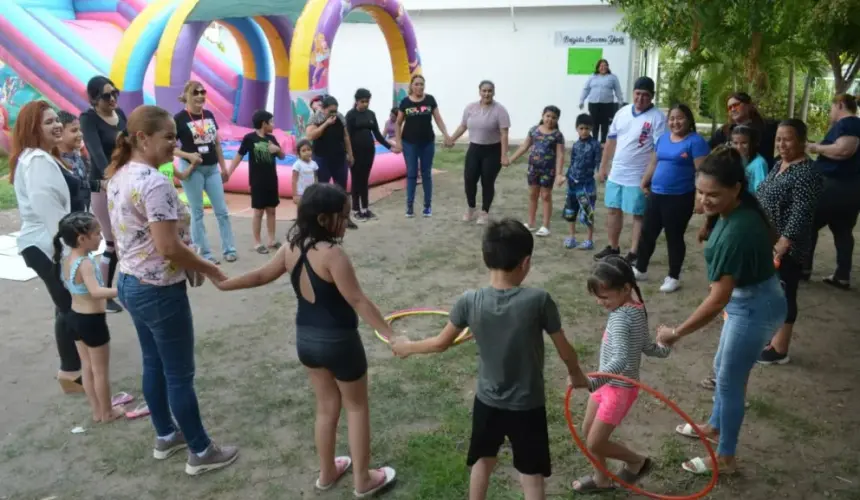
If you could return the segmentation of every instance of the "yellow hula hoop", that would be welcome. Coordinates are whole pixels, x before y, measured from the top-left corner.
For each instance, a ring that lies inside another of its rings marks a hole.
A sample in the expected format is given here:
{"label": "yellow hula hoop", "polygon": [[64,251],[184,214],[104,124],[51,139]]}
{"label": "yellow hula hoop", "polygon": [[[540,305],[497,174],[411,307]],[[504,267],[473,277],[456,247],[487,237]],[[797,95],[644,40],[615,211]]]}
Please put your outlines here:
{"label": "yellow hula hoop", "polygon": [[[448,312],[443,310],[419,308],[415,308],[413,309],[409,309],[396,311],[384,317],[385,321],[391,324],[398,319],[409,316],[426,315],[449,316]],[[457,337],[454,343],[456,345],[466,341],[472,338],[472,335],[468,327]],[[373,331],[377,337],[385,343],[389,343],[389,339],[383,335],[378,331]]]}

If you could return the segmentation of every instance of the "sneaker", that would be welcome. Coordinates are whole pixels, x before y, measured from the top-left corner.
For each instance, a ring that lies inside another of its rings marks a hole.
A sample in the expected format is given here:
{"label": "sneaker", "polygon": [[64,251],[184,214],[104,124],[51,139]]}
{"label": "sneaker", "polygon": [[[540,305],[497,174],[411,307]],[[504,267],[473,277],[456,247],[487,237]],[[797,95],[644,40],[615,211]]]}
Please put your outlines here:
{"label": "sneaker", "polygon": [[156,438],[153,453],[153,457],[158,460],[164,460],[172,456],[180,450],[187,448],[187,443],[181,431],[177,429],[174,434],[170,439],[164,439]]}
{"label": "sneaker", "polygon": [[575,237],[566,237],[564,241],[564,247],[567,249],[572,249],[577,247],[578,245],[576,240]]}
{"label": "sneaker", "polygon": [[408,207],[406,211],[405,216],[407,218],[413,218],[414,216],[414,210],[412,207]]}
{"label": "sneaker", "polygon": [[227,252],[229,253],[225,253],[224,258],[225,261],[229,263],[236,262],[238,259],[238,255],[234,252]]}
{"label": "sneaker", "polygon": [[531,232],[533,232],[535,229],[527,223],[523,223],[523,226],[528,230]]}
{"label": "sneaker", "polygon": [[365,222],[369,219],[368,218],[364,213],[356,212],[353,217],[353,220],[357,222]]}
{"label": "sneaker", "polygon": [[428,218],[432,217],[432,211],[430,207],[425,207],[422,212],[422,216],[426,218]]}
{"label": "sneaker", "polygon": [[368,209],[364,213],[366,219],[370,220],[374,220],[378,218],[377,215]]}
{"label": "sneaker", "polygon": [[259,254],[267,254],[269,253],[269,249],[265,246],[261,244],[259,244],[254,247],[254,250]]}
{"label": "sneaker", "polygon": [[769,345],[762,352],[757,362],[763,365],[781,365],[789,363],[790,359],[787,353],[783,354],[777,352],[774,347]]}
{"label": "sneaker", "polygon": [[463,218],[463,222],[470,222],[474,217],[475,209],[473,208],[467,208],[467,209],[464,213]]}
{"label": "sneaker", "polygon": [[630,265],[634,265],[637,260],[637,254],[633,252],[628,252],[625,257],[625,259]]}
{"label": "sneaker", "polygon": [[659,288],[660,291],[666,293],[671,293],[677,291],[681,286],[681,282],[677,279],[667,276],[664,280],[663,284]]}
{"label": "sneaker", "polygon": [[185,468],[185,473],[192,476],[226,467],[232,464],[238,457],[238,448],[234,446],[227,446],[221,447],[212,442],[201,457],[189,450],[188,455],[188,459]]}
{"label": "sneaker", "polygon": [[647,273],[644,273],[640,271],[634,266],[632,266],[633,273],[635,278],[637,282],[647,281],[648,278]]}
{"label": "sneaker", "polygon": [[354,230],[359,228],[351,218],[347,223],[347,227],[348,229],[352,229]]}
{"label": "sneaker", "polygon": [[550,235],[551,234],[550,230],[546,227],[542,226],[536,231],[535,235],[539,237],[545,237]]}
{"label": "sneaker", "polygon": [[577,248],[581,250],[593,250],[594,248],[594,244],[592,240],[586,240],[579,244]]}
{"label": "sneaker", "polygon": [[489,219],[489,214],[486,212],[482,211],[478,216],[476,223],[476,224],[480,225],[484,225],[488,223]]}
{"label": "sneaker", "polygon": [[124,311],[124,308],[117,302],[113,299],[108,299],[106,302],[105,311],[109,313],[120,313]]}
{"label": "sneaker", "polygon": [[598,261],[608,256],[613,255],[620,255],[620,249],[616,248],[612,248],[611,246],[606,246],[605,248],[594,255],[594,260]]}
{"label": "sneaker", "polygon": [[218,259],[211,255],[203,255],[202,257],[206,260],[216,265],[220,265],[220,261]]}

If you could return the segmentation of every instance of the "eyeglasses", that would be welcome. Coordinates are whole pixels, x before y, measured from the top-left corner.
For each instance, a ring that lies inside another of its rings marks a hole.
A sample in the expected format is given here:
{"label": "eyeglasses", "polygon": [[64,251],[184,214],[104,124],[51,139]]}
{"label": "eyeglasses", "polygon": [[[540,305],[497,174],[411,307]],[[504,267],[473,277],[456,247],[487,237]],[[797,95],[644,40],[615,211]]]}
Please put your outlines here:
{"label": "eyeglasses", "polygon": [[193,97],[194,96],[205,96],[207,95],[207,91],[204,89],[197,89],[192,92]]}
{"label": "eyeglasses", "polygon": [[105,101],[109,101],[112,99],[118,99],[118,98],[120,94],[119,90],[114,90],[112,91],[101,94],[100,99],[104,100]]}
{"label": "eyeglasses", "polygon": [[727,105],[727,110],[730,111],[735,111],[739,109],[743,104],[744,103],[738,102]]}

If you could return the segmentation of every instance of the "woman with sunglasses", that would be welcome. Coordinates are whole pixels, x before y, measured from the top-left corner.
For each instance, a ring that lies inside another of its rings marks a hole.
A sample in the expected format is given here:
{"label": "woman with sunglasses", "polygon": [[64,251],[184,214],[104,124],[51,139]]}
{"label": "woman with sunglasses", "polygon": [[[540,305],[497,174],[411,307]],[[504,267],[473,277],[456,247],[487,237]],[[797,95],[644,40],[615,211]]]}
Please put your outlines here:
{"label": "woman with sunglasses", "polygon": [[713,149],[720,145],[731,145],[732,137],[732,130],[738,125],[746,125],[757,130],[759,139],[759,148],[758,153],[766,160],[769,170],[774,164],[774,152],[778,123],[764,118],[759,113],[750,95],[744,92],[735,92],[729,96],[727,103],[728,120],[722,127],[715,130],[710,141],[710,147]]}
{"label": "woman with sunglasses", "polygon": [[[91,161],[90,180],[103,181],[105,172],[115,148],[118,135],[126,129],[127,121],[125,113],[118,106],[119,91],[111,80],[103,76],[95,76],[87,83],[87,95],[92,106],[80,115],[80,124],[84,142]],[[91,193],[91,209],[99,223],[105,243],[105,251],[100,260],[101,273],[105,278],[105,287],[112,286],[118,260],[115,249],[114,240],[108,209],[107,195],[103,188]],[[107,299],[106,312],[122,312],[122,308],[114,299]],[[97,184],[103,186],[103,182]]]}
{"label": "woman with sunglasses", "polygon": [[203,219],[204,215],[203,192],[207,194],[216,217],[221,240],[221,247],[224,258],[227,262],[235,262],[238,258],[224,194],[223,183],[229,176],[218,132],[219,127],[213,114],[204,108],[207,92],[201,83],[193,80],[187,82],[179,99],[186,107],[174,116],[178,138],[182,145],[173,152],[180,160],[180,164],[176,171],[176,175],[180,180],[192,212],[191,230],[193,243],[204,258],[216,264],[220,262],[212,255]]}

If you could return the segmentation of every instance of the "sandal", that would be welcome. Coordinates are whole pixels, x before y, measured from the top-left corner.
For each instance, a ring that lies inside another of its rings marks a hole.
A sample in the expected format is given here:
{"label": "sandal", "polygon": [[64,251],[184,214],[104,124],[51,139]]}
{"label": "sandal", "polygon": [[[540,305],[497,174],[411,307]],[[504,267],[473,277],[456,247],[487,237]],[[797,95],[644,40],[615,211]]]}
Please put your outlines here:
{"label": "sandal", "polygon": [[682,463],[682,469],[693,474],[698,475],[703,475],[710,474],[714,471],[707,466],[704,460],[700,457],[696,457],[686,462]]}
{"label": "sandal", "polygon": [[708,390],[715,390],[716,386],[716,379],[711,377],[704,379],[700,382],[700,386],[705,389]]}
{"label": "sandal", "polygon": [[254,250],[259,254],[268,254],[269,252],[268,248],[265,246],[261,244],[254,246]]}
{"label": "sandal", "polygon": [[335,464],[338,472],[336,478],[326,485],[322,485],[318,478],[315,483],[315,488],[320,491],[326,491],[332,488],[345,474],[352,466],[352,461],[349,456],[335,457]]}
{"label": "sandal", "polygon": [[282,245],[279,241],[275,241],[268,246],[269,249],[276,250],[280,249]]}
{"label": "sandal", "polygon": [[149,415],[150,411],[146,403],[142,403],[134,409],[125,413],[126,418],[131,420],[141,418]]}
{"label": "sandal", "polygon": [[618,488],[613,484],[603,487],[597,485],[592,475],[588,475],[577,480],[579,483],[579,489],[572,485],[572,488],[575,493],[586,494],[601,493],[613,491]]}
{"label": "sandal", "polygon": [[850,290],[850,282],[836,278],[834,274],[823,279],[823,283],[839,289],[847,291]]}
{"label": "sandal", "polygon": [[[675,428],[675,432],[680,435],[689,438],[696,439],[700,439],[699,434],[695,430],[688,422],[684,424],[679,425]],[[718,439],[714,439],[712,436],[706,435],[706,439],[712,444],[718,444]]]}
{"label": "sandal", "polygon": [[134,400],[133,396],[126,392],[119,392],[112,397],[111,401],[112,407],[121,406],[128,404]]}
{"label": "sandal", "polygon": [[647,458],[637,473],[630,471],[625,465],[617,475],[619,479],[629,484],[635,484],[653,470],[655,463],[651,458]]}
{"label": "sandal", "polygon": [[362,492],[354,491],[355,498],[367,498],[377,493],[390,485],[395,481],[396,477],[395,469],[388,467],[383,467],[376,470],[383,473],[382,481],[368,491]]}

